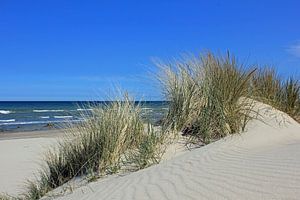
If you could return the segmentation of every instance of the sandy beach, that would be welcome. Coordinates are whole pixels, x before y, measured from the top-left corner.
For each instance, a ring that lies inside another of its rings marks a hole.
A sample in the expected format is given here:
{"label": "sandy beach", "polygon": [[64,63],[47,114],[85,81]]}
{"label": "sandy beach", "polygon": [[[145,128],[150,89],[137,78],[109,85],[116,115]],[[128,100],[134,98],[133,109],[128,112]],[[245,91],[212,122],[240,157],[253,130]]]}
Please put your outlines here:
{"label": "sandy beach", "polygon": [[[287,115],[264,104],[259,104],[257,108],[261,114],[259,118],[251,121],[247,127],[247,131],[241,134],[229,136],[206,146],[189,151],[182,152],[182,146],[172,147],[171,153],[167,153],[167,158],[159,164],[137,172],[122,176],[115,175],[107,177],[80,187],[73,184],[72,192],[66,190],[63,194],[60,193],[57,199],[141,199],[297,199],[300,195],[300,125]],[[1,161],[0,180],[1,192],[13,195],[18,194],[23,190],[24,182],[28,179],[32,179],[40,167],[42,155],[48,147],[54,144],[61,131],[40,131],[38,132],[16,133],[8,133],[0,135],[0,157]],[[43,199],[53,199],[53,194],[57,195],[56,191],[62,191],[58,188]]]}
{"label": "sandy beach", "polygon": [[0,193],[6,193],[12,195],[19,194],[24,191],[24,183],[28,180],[32,180],[40,167],[42,159],[43,154],[47,149],[47,148],[55,143],[57,137],[63,133],[57,129],[52,131],[42,131],[26,132],[4,133],[0,133],[0,178]]}

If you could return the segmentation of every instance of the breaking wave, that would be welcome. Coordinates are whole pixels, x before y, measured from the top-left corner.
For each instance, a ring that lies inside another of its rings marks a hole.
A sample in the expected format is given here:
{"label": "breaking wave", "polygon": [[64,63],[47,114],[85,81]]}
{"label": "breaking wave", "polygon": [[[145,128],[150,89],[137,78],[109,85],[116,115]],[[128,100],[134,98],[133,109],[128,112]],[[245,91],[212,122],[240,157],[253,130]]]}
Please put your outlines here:
{"label": "breaking wave", "polygon": [[64,110],[33,110],[33,112],[40,112],[38,113],[45,112],[64,112]]}
{"label": "breaking wave", "polygon": [[0,114],[8,114],[12,113],[12,111],[2,110],[0,110]]}

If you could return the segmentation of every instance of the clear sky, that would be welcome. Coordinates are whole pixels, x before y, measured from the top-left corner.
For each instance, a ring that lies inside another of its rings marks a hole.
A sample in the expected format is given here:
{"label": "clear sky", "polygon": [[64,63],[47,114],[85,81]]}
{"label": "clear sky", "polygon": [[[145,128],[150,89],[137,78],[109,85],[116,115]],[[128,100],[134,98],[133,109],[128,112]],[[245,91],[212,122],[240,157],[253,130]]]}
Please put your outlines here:
{"label": "clear sky", "polygon": [[151,58],[171,59],[187,52],[198,53],[202,50],[209,49],[215,52],[223,52],[228,49],[242,61],[251,64],[259,63],[264,64],[270,64],[276,66],[283,75],[295,74],[300,72],[300,1],[275,1],[253,1],[213,1],[203,0],[191,1],[187,0],[175,1],[156,0],[146,1],[88,1],[40,0],[32,1],[0,0],[0,100],[92,100],[96,97],[103,98],[105,93],[115,84],[127,89],[137,96],[147,100],[156,100],[162,98],[149,73],[154,70]]}

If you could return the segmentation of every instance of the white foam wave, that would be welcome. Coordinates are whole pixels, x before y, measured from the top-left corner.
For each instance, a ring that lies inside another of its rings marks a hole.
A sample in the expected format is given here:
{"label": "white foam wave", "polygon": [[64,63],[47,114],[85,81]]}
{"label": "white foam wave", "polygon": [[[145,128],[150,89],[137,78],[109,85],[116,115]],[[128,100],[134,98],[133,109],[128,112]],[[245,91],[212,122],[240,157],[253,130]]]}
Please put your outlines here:
{"label": "white foam wave", "polygon": [[64,112],[64,110],[33,110],[33,112]]}
{"label": "white foam wave", "polygon": [[62,119],[73,118],[73,116],[54,116],[54,118],[58,119]]}
{"label": "white foam wave", "polygon": [[0,122],[15,122],[15,119],[9,119],[7,120],[0,120]]}
{"label": "white foam wave", "polygon": [[79,108],[79,109],[76,110],[78,111],[92,111],[94,109],[83,109]]}
{"label": "white foam wave", "polygon": [[51,117],[47,116],[42,116],[39,118],[44,119],[49,119]]}
{"label": "white foam wave", "polygon": [[0,114],[9,114],[13,112],[5,110],[0,110]]}

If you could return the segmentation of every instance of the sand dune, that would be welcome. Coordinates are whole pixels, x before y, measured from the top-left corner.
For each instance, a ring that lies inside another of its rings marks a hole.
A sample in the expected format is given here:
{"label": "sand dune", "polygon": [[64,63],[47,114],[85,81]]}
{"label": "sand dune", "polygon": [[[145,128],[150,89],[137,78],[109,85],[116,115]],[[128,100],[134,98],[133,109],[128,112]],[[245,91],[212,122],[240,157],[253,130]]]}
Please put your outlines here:
{"label": "sand dune", "polygon": [[[114,176],[97,181],[76,189],[70,194],[59,197],[58,199],[87,199],[92,200],[105,199],[134,199],[138,200],[145,199],[300,199],[300,125],[286,115],[267,106],[261,104],[257,108],[261,110],[262,116],[257,120],[253,120],[248,126],[247,131],[240,135],[233,135],[201,148],[188,152],[155,166],[124,176]],[[263,123],[260,119],[264,119]]]}

